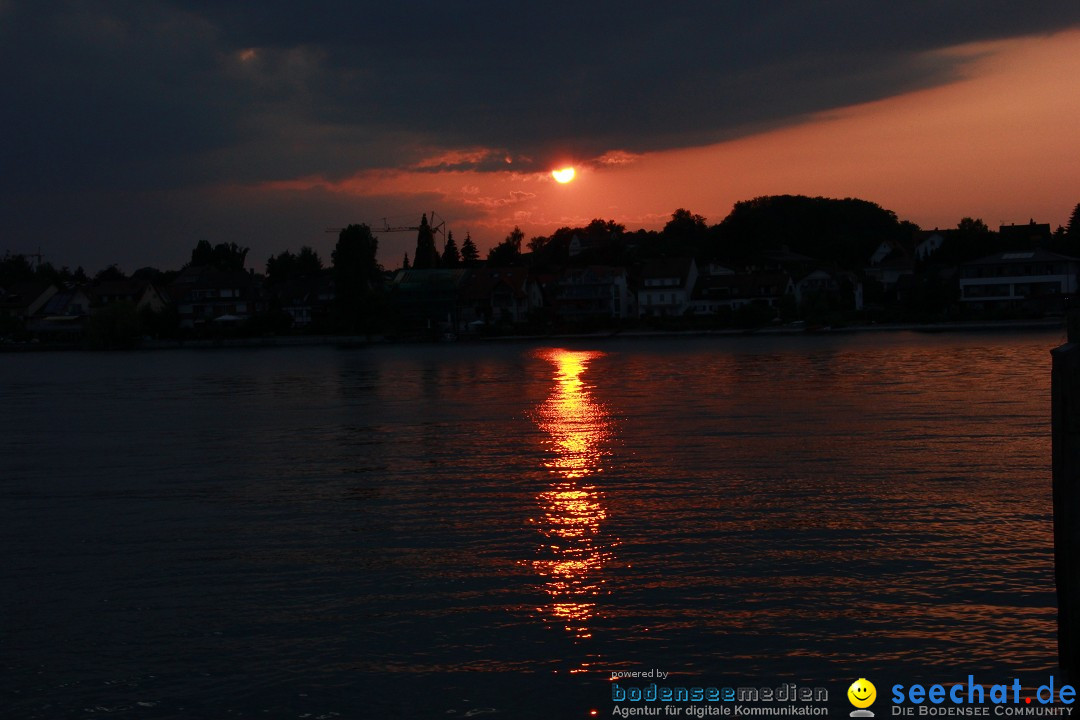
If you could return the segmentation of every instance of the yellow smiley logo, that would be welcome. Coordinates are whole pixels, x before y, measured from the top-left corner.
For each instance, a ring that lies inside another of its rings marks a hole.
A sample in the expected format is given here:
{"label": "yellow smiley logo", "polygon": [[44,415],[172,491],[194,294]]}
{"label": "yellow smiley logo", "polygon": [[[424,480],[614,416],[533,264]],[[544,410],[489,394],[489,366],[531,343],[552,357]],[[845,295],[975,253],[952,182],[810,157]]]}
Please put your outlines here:
{"label": "yellow smiley logo", "polygon": [[868,707],[873,704],[876,698],[876,688],[872,683],[864,678],[860,678],[852,683],[848,689],[847,694],[849,700],[854,707],[862,709]]}

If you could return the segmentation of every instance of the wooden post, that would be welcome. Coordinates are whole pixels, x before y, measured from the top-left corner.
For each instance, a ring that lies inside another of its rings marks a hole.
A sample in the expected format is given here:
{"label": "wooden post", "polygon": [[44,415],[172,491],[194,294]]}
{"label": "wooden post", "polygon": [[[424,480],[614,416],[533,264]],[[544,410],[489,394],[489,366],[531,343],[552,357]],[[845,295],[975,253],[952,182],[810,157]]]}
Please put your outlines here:
{"label": "wooden post", "polygon": [[1052,351],[1052,481],[1055,559],[1055,577],[1058,605],[1058,639],[1060,672],[1069,683],[1077,680],[1080,669],[1080,504],[1080,391],[1080,312],[1070,311],[1067,318],[1068,342]]}

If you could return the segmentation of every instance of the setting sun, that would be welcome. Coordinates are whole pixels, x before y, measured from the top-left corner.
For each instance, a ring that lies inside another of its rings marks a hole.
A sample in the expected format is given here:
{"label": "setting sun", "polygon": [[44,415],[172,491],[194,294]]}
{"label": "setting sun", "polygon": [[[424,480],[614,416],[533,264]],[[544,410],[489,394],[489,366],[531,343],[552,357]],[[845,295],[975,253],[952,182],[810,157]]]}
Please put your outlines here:
{"label": "setting sun", "polygon": [[565,167],[565,168],[554,170],[551,173],[552,177],[558,182],[562,184],[568,183],[574,179],[575,175],[575,171],[573,167]]}

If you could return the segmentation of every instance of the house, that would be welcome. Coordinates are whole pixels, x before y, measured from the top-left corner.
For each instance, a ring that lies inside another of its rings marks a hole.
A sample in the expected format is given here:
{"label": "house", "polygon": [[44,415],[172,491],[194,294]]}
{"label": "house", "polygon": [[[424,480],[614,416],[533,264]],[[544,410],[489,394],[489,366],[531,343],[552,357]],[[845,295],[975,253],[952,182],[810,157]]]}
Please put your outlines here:
{"label": "house", "polygon": [[925,261],[938,250],[942,247],[945,242],[947,236],[951,231],[936,230],[917,233],[914,254],[917,261]]}
{"label": "house", "polygon": [[46,282],[29,281],[12,284],[6,288],[0,289],[0,317],[7,319],[13,323],[21,325],[29,318],[37,314],[44,306],[59,290],[56,285]]}
{"label": "house", "polygon": [[959,284],[961,302],[969,306],[982,308],[1023,305],[1035,305],[1044,311],[1061,309],[1064,296],[1078,292],[1077,276],[1080,271],[1080,259],[1062,255],[1040,248],[1031,251],[997,253],[961,265]]}
{"label": "house", "polygon": [[915,259],[904,247],[894,243],[890,248],[890,252],[882,257],[878,251],[871,258],[871,264],[863,270],[865,278],[879,282],[885,292],[894,293],[902,277],[915,275]]}
{"label": "house", "polygon": [[794,290],[797,304],[801,306],[815,295],[839,295],[839,285],[833,275],[826,271],[818,269],[804,276],[796,282]]}
{"label": "house", "polygon": [[576,232],[570,240],[568,246],[568,256],[572,258],[578,256],[584,251],[593,247],[593,241],[589,238],[581,238]]}
{"label": "house", "polygon": [[691,297],[698,278],[697,266],[693,258],[660,258],[649,261],[642,267],[637,299],[639,316],[683,316],[690,308]]}
{"label": "house", "polygon": [[789,275],[783,272],[723,273],[710,272],[699,277],[695,286],[691,302],[691,310],[696,315],[712,315],[729,309],[733,311],[745,305],[756,304],[778,309],[784,296],[794,293],[794,285]]}
{"label": "house", "polygon": [[465,281],[469,273],[469,269],[401,269],[396,272],[389,286],[389,299],[407,327],[455,331],[461,328],[459,299]]}
{"label": "house", "polygon": [[1036,223],[1032,218],[1027,225],[1003,225],[999,227],[999,238],[1001,246],[1025,249],[1045,248],[1050,245],[1052,238],[1051,226],[1047,223]]}
{"label": "house", "polygon": [[735,269],[715,263],[710,262],[706,269],[706,274],[712,276],[735,275]]}
{"label": "house", "polygon": [[246,321],[266,311],[266,305],[262,290],[262,277],[255,275],[254,271],[224,270],[209,266],[190,266],[182,271],[170,287],[169,294],[176,304],[181,328],[205,327],[212,323],[219,325],[235,325]]}
{"label": "house", "polygon": [[883,240],[876,248],[869,260],[870,266],[877,266],[889,255],[894,252],[894,243],[888,240]]}
{"label": "house", "polygon": [[90,314],[92,300],[89,294],[80,287],[74,287],[57,291],[34,315],[27,320],[27,329],[38,336],[69,337],[81,334],[85,329],[86,321]]}
{"label": "house", "polygon": [[558,316],[566,320],[605,319],[624,319],[632,316],[632,296],[629,290],[626,268],[610,266],[587,266],[564,269],[549,288],[551,304]]}
{"label": "house", "polygon": [[795,302],[800,306],[816,298],[826,297],[833,303],[856,310],[863,309],[864,286],[855,275],[849,271],[817,269],[804,276],[795,283]]}
{"label": "house", "polygon": [[329,321],[333,302],[336,296],[331,270],[324,270],[316,274],[292,279],[274,291],[281,308],[291,319],[293,328],[307,328],[311,326],[325,326]]}
{"label": "house", "polygon": [[527,267],[506,268],[478,268],[471,271],[463,284],[460,297],[461,321],[467,323],[481,321],[486,323],[501,322],[520,324],[527,320],[530,312],[541,307],[544,303],[538,283],[530,276]]}
{"label": "house", "polygon": [[99,283],[90,289],[90,295],[93,307],[98,308],[118,303],[125,302],[131,304],[138,310],[147,309],[154,312],[159,312],[164,309],[169,302],[168,297],[152,283],[145,280],[127,279],[123,280],[106,281]]}
{"label": "house", "polygon": [[824,261],[803,254],[792,251],[788,245],[782,245],[779,249],[760,255],[746,269],[753,271],[783,271],[796,276],[803,274],[821,265]]}

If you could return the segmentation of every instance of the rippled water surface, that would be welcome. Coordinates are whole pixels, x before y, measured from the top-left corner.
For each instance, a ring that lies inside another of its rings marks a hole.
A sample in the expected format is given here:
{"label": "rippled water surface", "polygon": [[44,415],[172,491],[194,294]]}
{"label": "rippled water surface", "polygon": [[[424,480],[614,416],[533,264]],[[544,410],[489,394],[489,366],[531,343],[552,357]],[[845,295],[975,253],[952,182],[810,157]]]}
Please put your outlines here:
{"label": "rippled water surface", "polygon": [[507,344],[104,354],[0,355],[0,661],[4,717],[585,717],[591,707],[610,714],[610,671],[660,668],[689,683],[777,685],[784,680],[835,688],[838,699],[852,678],[1042,677],[1056,669],[1050,490],[1049,353],[1061,334],[895,335],[572,342],[564,346]]}

